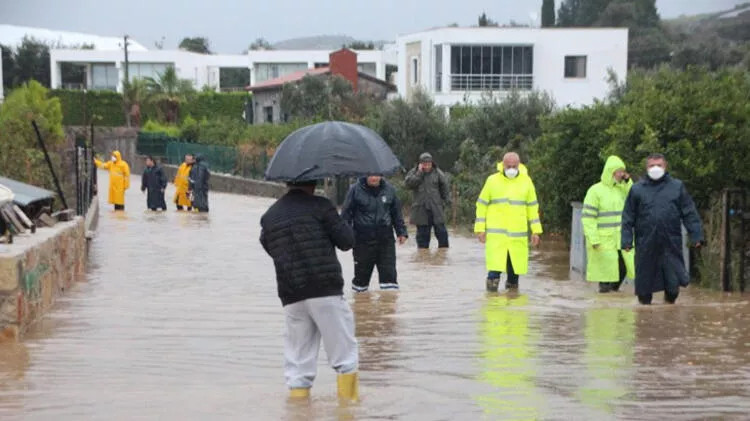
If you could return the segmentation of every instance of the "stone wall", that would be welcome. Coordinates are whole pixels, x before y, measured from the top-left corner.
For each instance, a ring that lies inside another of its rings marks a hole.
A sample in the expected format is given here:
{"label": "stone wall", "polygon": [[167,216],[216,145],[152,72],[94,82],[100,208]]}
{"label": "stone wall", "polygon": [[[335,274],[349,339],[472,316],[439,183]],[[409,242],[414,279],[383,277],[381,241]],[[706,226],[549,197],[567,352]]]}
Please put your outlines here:
{"label": "stone wall", "polygon": [[0,244],[0,339],[19,339],[29,326],[44,315],[51,307],[59,295],[84,276],[86,253],[85,223],[83,217],[77,217],[72,221],[59,223],[51,228],[38,228],[36,233],[16,236],[13,244]]}
{"label": "stone wall", "polygon": [[[119,150],[122,154],[124,160],[129,163],[133,161],[136,157],[137,136],[138,128],[116,127],[98,127],[94,126],[94,147],[97,155],[106,160],[114,150]],[[81,126],[65,126],[66,139],[70,148],[74,146],[75,137],[79,135],[85,137],[89,142],[90,132],[89,128]]]}

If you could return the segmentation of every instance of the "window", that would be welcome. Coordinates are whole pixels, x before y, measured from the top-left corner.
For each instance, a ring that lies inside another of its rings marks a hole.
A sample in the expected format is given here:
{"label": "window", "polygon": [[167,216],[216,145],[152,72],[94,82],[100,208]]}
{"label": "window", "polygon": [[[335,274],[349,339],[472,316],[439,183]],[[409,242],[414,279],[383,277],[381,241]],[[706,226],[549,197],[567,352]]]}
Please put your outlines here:
{"label": "window", "polygon": [[375,77],[376,75],[377,66],[376,63],[358,63],[358,72],[361,72],[369,75]]}
{"label": "window", "polygon": [[131,80],[137,78],[150,78],[157,79],[165,72],[168,67],[172,67],[174,64],[162,63],[129,63],[128,69]]}
{"label": "window", "polygon": [[565,65],[564,74],[565,78],[586,78],[587,70],[587,56],[565,56]]}
{"label": "window", "polygon": [[260,83],[272,79],[288,75],[288,74],[307,69],[309,65],[306,63],[256,63],[254,67],[255,69],[255,84]]}
{"label": "window", "polygon": [[412,85],[417,85],[419,82],[419,62],[418,57],[412,57],[411,73],[412,79],[411,81]]}
{"label": "window", "polygon": [[97,90],[116,90],[119,81],[118,78],[118,71],[115,64],[92,64],[91,68],[92,74],[92,89]]}
{"label": "window", "polygon": [[443,64],[442,53],[442,45],[439,44],[435,46],[435,92],[442,92],[442,68]]}
{"label": "window", "polygon": [[505,90],[518,89],[529,90],[533,88],[533,46],[525,45],[452,45],[451,50],[451,89],[475,91],[488,90]]}
{"label": "window", "polygon": [[268,123],[273,123],[273,107],[271,106],[266,106],[265,108],[264,106],[265,122]]}

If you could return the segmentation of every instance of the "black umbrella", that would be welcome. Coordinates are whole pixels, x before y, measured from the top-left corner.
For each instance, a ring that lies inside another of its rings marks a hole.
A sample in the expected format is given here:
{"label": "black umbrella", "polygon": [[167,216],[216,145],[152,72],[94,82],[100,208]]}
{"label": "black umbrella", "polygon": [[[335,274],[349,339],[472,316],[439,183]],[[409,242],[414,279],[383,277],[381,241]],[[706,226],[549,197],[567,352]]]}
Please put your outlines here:
{"label": "black umbrella", "polygon": [[332,121],[307,126],[295,131],[284,140],[276,151],[264,175],[267,180],[288,181],[299,181],[314,180],[336,176],[391,175],[401,168],[400,162],[382,138],[374,131],[364,126],[344,122]]}

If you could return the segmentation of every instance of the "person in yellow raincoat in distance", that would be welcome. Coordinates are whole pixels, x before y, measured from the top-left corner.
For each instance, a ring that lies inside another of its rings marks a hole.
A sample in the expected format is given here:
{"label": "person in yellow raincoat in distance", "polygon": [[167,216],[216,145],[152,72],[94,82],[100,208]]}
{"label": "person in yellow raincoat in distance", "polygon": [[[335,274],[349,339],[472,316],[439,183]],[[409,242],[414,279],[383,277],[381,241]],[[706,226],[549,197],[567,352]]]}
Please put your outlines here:
{"label": "person in yellow raincoat in distance", "polygon": [[186,208],[188,212],[192,210],[192,204],[188,196],[189,184],[189,175],[192,167],[195,161],[194,154],[186,154],[183,162],[178,169],[174,181],[176,189],[174,200],[178,211],[182,211]]}
{"label": "person in yellow raincoat in distance", "polygon": [[474,231],[477,235],[481,243],[485,244],[487,275],[487,292],[497,292],[501,273],[507,273],[506,289],[518,289],[519,276],[528,272],[529,236],[531,230],[531,245],[538,246],[542,229],[539,217],[538,203],[534,185],[517,153],[510,152],[504,155],[502,164],[498,164],[498,172],[488,177],[477,201],[476,208],[476,218]]}
{"label": "person in yellow raincoat in distance", "polygon": [[112,153],[110,161],[104,162],[95,158],[95,164],[98,168],[108,170],[109,172],[109,191],[108,202],[113,205],[116,211],[124,210],[125,200],[125,191],[130,187],[130,169],[128,164],[123,160],[120,152],[116,150]]}

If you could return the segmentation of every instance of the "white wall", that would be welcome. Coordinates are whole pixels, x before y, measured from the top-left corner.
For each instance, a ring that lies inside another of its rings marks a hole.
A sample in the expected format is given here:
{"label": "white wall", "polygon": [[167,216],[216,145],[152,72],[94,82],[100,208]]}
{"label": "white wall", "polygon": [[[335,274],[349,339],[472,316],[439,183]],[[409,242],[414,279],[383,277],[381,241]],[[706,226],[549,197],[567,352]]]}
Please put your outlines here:
{"label": "white wall", "polygon": [[[129,52],[129,63],[171,63],[175,67],[178,77],[192,81],[195,88],[199,90],[207,85],[219,89],[219,67],[248,67],[247,57],[243,55],[206,55],[182,51],[173,51],[160,50],[156,51],[139,51]],[[95,63],[114,63],[119,70],[119,78],[118,91],[120,91],[124,77],[124,51],[116,51],[51,49],[50,54],[51,76],[51,88],[58,88],[61,82],[59,63],[68,62],[83,64],[88,66]]]}
{"label": "white wall", "polygon": [[[472,103],[481,98],[482,92],[450,91],[450,45],[534,45],[534,61],[533,65],[534,89],[549,92],[560,106],[578,106],[593,103],[594,99],[605,97],[609,91],[607,70],[611,68],[621,81],[627,76],[627,60],[628,30],[623,28],[568,29],[548,28],[443,28],[399,37],[397,44],[400,70],[409,64],[409,59],[406,55],[406,44],[417,41],[422,41],[421,52],[422,56],[420,85],[434,95],[436,103],[447,106],[463,103],[465,99]],[[587,55],[587,75],[585,79],[565,79],[564,74],[564,58],[568,55]],[[435,93],[434,45],[443,44],[443,93]],[[398,93],[403,96],[407,89],[406,72],[400,71],[397,80]],[[508,93],[498,92],[503,95]]]}

